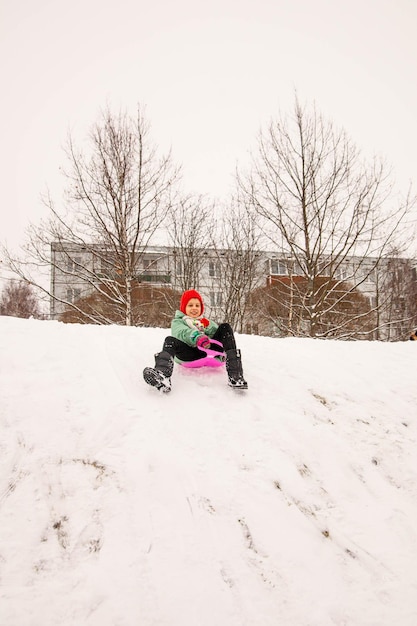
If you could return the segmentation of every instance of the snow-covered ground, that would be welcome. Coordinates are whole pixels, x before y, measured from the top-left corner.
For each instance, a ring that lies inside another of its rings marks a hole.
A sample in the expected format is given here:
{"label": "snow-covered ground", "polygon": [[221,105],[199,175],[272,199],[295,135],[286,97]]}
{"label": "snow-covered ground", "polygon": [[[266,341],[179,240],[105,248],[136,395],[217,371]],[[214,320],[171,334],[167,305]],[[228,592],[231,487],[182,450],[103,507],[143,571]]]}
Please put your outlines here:
{"label": "snow-covered ground", "polygon": [[250,389],[244,393],[227,388],[225,371],[184,370],[175,365],[172,394],[163,395],[143,383],[141,372],[161,347],[166,330],[75,325],[0,317],[0,625],[7,626],[413,626],[417,625],[417,343],[344,342],[238,336]]}

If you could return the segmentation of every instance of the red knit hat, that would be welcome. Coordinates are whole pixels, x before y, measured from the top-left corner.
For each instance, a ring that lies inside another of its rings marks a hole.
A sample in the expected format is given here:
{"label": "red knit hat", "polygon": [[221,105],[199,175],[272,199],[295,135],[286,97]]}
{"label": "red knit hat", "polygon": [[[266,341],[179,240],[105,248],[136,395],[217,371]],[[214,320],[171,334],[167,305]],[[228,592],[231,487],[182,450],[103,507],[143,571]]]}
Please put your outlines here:
{"label": "red knit hat", "polygon": [[200,294],[195,290],[187,290],[182,294],[180,302],[180,311],[184,313],[185,315],[186,311],[186,307],[190,299],[195,298],[199,300],[201,305],[201,314],[202,314],[204,310],[204,306],[202,298]]}

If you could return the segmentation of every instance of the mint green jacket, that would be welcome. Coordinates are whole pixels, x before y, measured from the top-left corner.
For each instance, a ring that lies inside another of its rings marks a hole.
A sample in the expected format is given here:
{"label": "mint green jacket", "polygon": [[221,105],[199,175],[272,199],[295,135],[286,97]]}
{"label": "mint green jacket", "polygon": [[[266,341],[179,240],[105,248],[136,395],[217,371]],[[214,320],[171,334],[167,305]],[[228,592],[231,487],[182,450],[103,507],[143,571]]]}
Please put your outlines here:
{"label": "mint green jacket", "polygon": [[208,326],[201,330],[191,328],[183,318],[188,317],[178,309],[171,323],[171,335],[183,342],[192,347],[196,347],[197,338],[203,334],[212,338],[218,328],[218,324],[210,320]]}

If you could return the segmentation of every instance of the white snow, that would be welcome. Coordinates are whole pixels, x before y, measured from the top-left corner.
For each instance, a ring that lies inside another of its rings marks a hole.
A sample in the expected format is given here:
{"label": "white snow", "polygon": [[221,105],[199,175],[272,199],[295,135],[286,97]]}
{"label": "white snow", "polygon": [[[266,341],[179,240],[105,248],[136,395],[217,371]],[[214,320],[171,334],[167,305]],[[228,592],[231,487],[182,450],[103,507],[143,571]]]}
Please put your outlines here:
{"label": "white snow", "polygon": [[234,391],[227,386],[225,371],[174,370],[172,394],[162,395],[142,381],[142,368],[153,363],[153,354],[160,350],[167,330],[75,325],[0,317],[0,625],[7,626],[416,626],[417,622],[417,392],[416,375],[417,345],[413,343],[344,342],[238,336],[249,391]]}

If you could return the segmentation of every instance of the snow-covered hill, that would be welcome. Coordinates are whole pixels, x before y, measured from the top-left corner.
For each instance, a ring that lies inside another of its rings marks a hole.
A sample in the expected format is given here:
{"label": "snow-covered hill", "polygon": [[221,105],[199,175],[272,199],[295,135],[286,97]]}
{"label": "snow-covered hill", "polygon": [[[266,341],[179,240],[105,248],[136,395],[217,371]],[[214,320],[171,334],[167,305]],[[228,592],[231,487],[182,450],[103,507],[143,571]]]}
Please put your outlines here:
{"label": "snow-covered hill", "polygon": [[160,348],[167,330],[73,325],[1,317],[0,322],[0,625],[7,626],[416,626],[417,622],[417,424],[416,343],[356,343],[238,336],[250,389],[239,393],[227,387],[224,371],[174,370],[172,394],[164,395],[145,385],[140,374]]}

